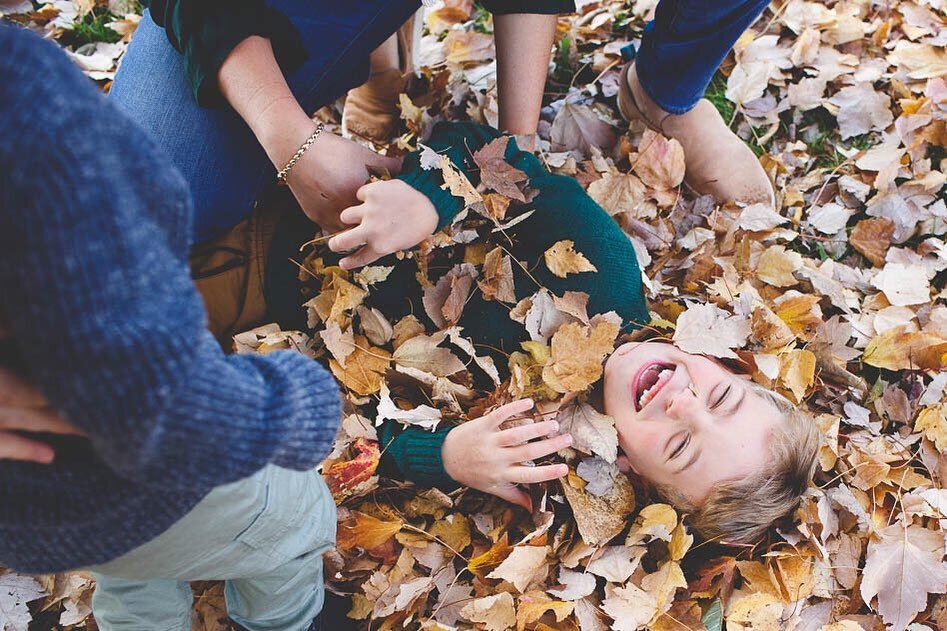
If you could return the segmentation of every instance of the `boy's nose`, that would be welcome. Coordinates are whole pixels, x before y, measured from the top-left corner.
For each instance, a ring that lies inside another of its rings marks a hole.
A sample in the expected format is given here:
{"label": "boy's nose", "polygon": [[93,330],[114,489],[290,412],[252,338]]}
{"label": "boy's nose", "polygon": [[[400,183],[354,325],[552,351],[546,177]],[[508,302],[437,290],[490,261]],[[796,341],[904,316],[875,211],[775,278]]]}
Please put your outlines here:
{"label": "boy's nose", "polygon": [[667,415],[672,418],[679,420],[691,416],[695,409],[697,403],[697,399],[689,384],[688,384],[669,398],[665,410]]}

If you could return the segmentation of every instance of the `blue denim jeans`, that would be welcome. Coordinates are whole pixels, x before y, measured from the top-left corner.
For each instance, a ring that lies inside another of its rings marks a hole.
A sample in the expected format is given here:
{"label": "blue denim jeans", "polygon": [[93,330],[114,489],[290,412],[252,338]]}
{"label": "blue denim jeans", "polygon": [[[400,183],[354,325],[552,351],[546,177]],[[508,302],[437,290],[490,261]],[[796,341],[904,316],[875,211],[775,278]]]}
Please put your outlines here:
{"label": "blue denim jeans", "polygon": [[643,89],[664,110],[673,114],[681,114],[693,108],[703,95],[719,66],[740,35],[754,22],[769,4],[771,0],[659,0],[654,19],[646,28],[636,55],[636,70]]}
{"label": "blue denim jeans", "polygon": [[[164,29],[156,25],[146,10],[110,90],[110,97],[150,134],[190,184],[195,210],[195,241],[200,242],[218,236],[246,218],[265,187],[275,181],[275,169],[243,120],[229,107],[206,109],[198,106],[185,75],[183,58],[168,42]],[[420,0],[364,0],[354,1],[309,0],[270,0],[269,4],[287,15],[298,29],[309,53],[305,64],[287,76],[288,85],[308,113],[330,103],[367,79],[370,71],[369,53],[389,37],[420,5]]]}

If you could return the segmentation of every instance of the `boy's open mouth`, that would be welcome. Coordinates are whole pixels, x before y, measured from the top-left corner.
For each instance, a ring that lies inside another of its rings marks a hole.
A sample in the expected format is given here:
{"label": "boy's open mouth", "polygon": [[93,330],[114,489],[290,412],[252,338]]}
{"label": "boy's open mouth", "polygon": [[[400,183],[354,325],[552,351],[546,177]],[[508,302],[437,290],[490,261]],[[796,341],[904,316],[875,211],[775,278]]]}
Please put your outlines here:
{"label": "boy's open mouth", "polygon": [[670,379],[673,375],[676,368],[674,364],[658,362],[652,362],[642,367],[636,376],[633,388],[633,394],[636,411],[641,411],[656,395]]}

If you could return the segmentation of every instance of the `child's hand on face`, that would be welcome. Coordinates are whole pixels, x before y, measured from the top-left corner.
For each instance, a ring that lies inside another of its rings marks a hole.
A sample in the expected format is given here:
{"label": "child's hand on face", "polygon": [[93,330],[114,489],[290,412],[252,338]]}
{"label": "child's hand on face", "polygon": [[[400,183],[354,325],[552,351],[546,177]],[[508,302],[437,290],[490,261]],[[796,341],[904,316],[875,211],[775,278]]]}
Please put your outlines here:
{"label": "child's hand on face", "polygon": [[532,408],[534,403],[527,398],[500,407],[485,416],[467,422],[455,428],[448,433],[442,448],[442,456],[446,472],[460,484],[492,494],[531,511],[530,497],[516,485],[547,481],[566,476],[569,467],[564,464],[529,466],[521,463],[552,454],[571,445],[572,435],[564,434],[531,443],[526,441],[554,434],[559,430],[558,423],[554,421],[539,421],[507,429],[499,428],[503,422]]}
{"label": "child's hand on face", "polygon": [[342,269],[352,269],[366,265],[386,255],[415,246],[433,233],[438,223],[438,214],[432,202],[423,194],[401,180],[388,180],[369,183],[358,189],[355,197],[363,203],[345,209],[340,216],[341,221],[353,227],[331,238],[327,244],[333,252],[354,251],[340,261]]}

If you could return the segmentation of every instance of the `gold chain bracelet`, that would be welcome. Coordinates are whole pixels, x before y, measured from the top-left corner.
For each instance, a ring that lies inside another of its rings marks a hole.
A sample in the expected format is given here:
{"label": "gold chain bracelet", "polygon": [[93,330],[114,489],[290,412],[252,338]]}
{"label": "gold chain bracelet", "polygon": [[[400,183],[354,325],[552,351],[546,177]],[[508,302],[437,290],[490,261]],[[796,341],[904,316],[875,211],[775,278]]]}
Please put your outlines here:
{"label": "gold chain bracelet", "polygon": [[291,171],[298,161],[314,142],[318,136],[324,131],[324,125],[320,121],[317,125],[315,130],[299,148],[282,169],[277,173],[277,180],[280,184],[285,185],[286,179]]}

